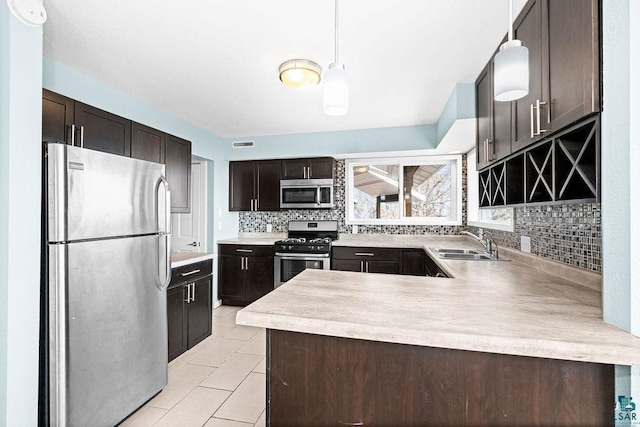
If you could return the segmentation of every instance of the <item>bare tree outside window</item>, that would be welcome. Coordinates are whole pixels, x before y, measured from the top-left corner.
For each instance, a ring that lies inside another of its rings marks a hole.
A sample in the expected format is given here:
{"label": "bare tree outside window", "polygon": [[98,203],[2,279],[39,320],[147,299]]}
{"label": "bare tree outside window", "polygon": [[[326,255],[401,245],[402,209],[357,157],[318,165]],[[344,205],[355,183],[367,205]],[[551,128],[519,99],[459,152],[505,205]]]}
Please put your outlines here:
{"label": "bare tree outside window", "polygon": [[392,164],[377,163],[363,164],[359,163],[352,166],[350,173],[351,180],[352,216],[353,220],[370,220],[431,219],[437,218],[448,220],[455,214],[452,210],[454,205],[452,201],[455,193],[452,189],[452,178],[455,162],[434,163],[428,161],[424,163]]}

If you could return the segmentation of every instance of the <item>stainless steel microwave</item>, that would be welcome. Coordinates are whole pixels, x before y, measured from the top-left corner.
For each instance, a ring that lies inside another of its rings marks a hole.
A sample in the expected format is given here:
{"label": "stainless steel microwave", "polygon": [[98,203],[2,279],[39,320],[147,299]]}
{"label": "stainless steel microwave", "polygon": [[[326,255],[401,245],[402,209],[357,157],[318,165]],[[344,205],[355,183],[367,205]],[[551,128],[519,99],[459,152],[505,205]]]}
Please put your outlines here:
{"label": "stainless steel microwave", "polygon": [[280,180],[280,207],[287,209],[327,209],[334,208],[334,179],[302,179],[300,180]]}

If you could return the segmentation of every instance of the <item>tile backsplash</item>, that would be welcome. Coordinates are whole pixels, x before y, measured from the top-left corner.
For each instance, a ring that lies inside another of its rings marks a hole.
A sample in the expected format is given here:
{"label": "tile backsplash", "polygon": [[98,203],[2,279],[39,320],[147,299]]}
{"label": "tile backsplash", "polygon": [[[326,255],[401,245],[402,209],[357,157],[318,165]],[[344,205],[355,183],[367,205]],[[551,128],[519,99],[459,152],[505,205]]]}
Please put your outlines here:
{"label": "tile backsplash", "polygon": [[[550,206],[528,206],[515,209],[516,221],[515,232],[509,232],[490,230],[496,244],[520,250],[520,236],[529,236],[531,240],[531,252],[539,256],[593,271],[602,271],[601,211],[599,203]],[[288,222],[294,220],[338,220],[339,233],[352,233],[351,225],[345,223],[345,162],[339,159],[336,163],[334,195],[336,208],[331,210],[290,210],[271,212],[241,212],[239,216],[239,232],[266,232],[268,223],[272,225],[272,233],[286,233]],[[477,233],[477,227],[466,227],[466,158],[463,162],[463,226],[381,225],[358,225],[358,234],[413,234],[418,235],[429,234],[448,235],[457,234],[465,228]]]}
{"label": "tile backsplash", "polygon": [[[548,206],[536,206],[516,208],[515,213],[516,217],[515,232],[508,232],[493,230],[489,230],[497,244],[520,250],[521,236],[527,236],[531,238],[531,253],[546,258],[593,271],[602,271],[602,249],[601,208],[599,202],[589,204],[579,204]],[[476,227],[470,227],[473,232],[479,231]]]}

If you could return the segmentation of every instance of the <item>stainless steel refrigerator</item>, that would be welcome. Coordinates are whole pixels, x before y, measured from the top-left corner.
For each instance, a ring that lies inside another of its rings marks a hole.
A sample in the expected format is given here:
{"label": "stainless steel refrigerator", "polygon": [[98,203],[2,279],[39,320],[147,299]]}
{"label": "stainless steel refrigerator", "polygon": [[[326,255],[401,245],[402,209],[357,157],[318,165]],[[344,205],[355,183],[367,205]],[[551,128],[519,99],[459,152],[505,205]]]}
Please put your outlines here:
{"label": "stainless steel refrigerator", "polygon": [[46,345],[44,369],[46,373],[44,408],[49,424],[55,426],[114,426],[159,392],[167,383],[167,335],[166,290],[170,280],[170,196],[163,165],[60,144],[47,144],[44,148],[44,227],[47,238],[43,246],[47,276],[44,282]]}

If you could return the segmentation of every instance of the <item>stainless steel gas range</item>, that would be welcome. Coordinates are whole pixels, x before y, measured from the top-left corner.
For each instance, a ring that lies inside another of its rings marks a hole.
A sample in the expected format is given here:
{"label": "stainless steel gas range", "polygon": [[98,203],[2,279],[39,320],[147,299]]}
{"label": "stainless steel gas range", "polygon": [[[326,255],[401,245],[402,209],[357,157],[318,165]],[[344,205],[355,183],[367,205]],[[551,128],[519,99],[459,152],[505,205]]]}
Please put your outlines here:
{"label": "stainless steel gas range", "polygon": [[290,221],[288,228],[288,238],[275,243],[274,272],[274,284],[276,288],[308,268],[321,269],[330,269],[331,241],[338,239],[338,221],[323,220],[321,221]]}

